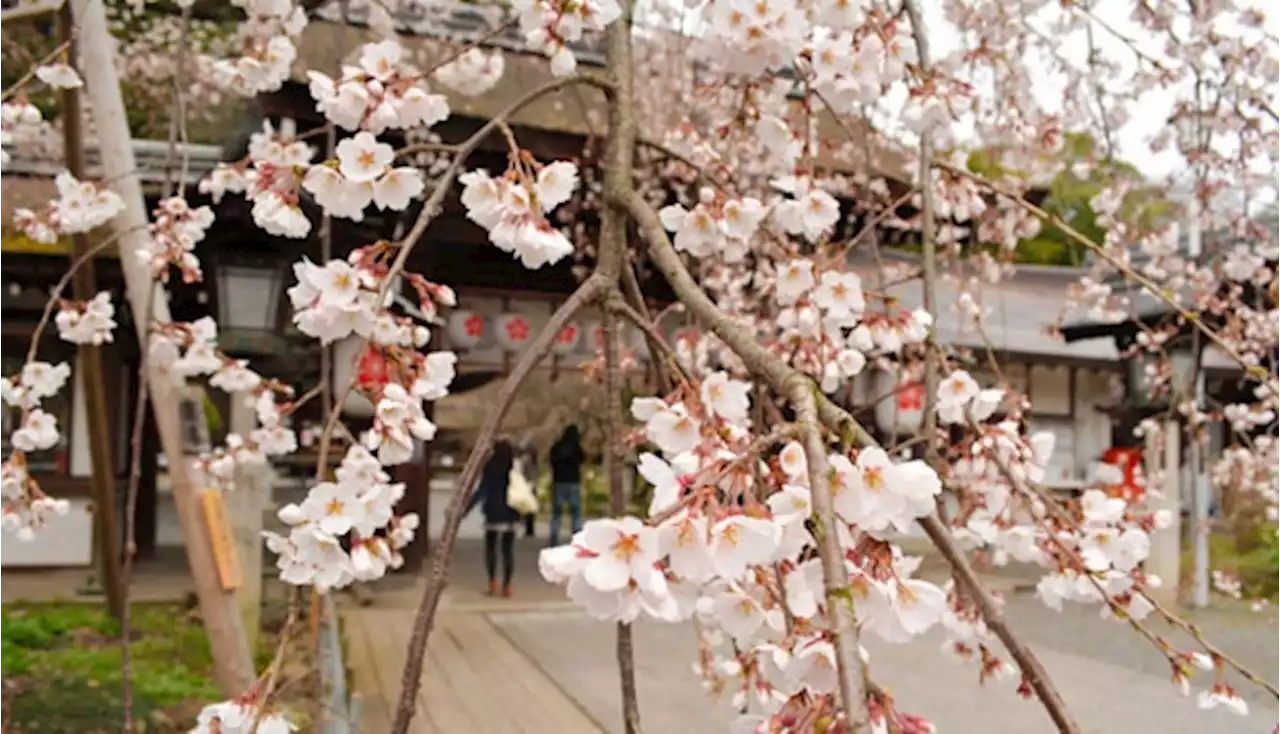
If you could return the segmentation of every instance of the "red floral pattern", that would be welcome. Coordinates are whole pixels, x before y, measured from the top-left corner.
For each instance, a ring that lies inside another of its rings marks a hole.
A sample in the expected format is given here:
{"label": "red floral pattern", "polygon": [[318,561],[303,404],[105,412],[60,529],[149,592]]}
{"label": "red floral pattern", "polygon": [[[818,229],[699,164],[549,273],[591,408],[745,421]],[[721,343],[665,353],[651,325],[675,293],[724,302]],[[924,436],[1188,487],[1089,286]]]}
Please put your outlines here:
{"label": "red floral pattern", "polygon": [[557,344],[564,345],[569,345],[574,343],[578,335],[577,327],[572,324],[567,324],[558,333],[555,340]]}
{"label": "red floral pattern", "polygon": [[473,313],[464,320],[463,327],[467,335],[473,338],[479,338],[483,336],[484,330],[484,319],[482,315]]}
{"label": "red floral pattern", "polygon": [[897,405],[899,410],[905,411],[922,410],[924,399],[924,385],[919,382],[913,382],[901,388],[897,395]]}
{"label": "red floral pattern", "polygon": [[527,341],[530,337],[531,327],[528,321],[522,317],[514,317],[507,320],[505,324],[505,329],[507,337],[510,341],[519,343]]}

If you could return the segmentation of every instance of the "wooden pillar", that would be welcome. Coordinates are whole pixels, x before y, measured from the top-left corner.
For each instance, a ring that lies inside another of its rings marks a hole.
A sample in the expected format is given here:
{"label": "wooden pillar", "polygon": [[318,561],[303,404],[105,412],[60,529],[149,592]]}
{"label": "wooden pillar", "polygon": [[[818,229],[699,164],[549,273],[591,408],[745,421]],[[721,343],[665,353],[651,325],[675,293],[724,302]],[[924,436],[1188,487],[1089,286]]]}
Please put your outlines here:
{"label": "wooden pillar", "polygon": [[[81,372],[81,383],[84,387],[91,460],[96,563],[110,613],[118,619],[122,616],[124,599],[121,577],[120,541],[116,507],[117,495],[109,410],[100,347],[82,344],[78,351],[77,367]],[[82,124],[82,109],[79,90],[73,88],[62,91],[64,144],[67,169],[75,178],[83,180],[85,176]],[[96,295],[96,275],[89,240],[83,234],[73,236],[72,261],[84,260],[72,277],[72,298],[86,302]],[[75,63],[76,45],[73,31],[74,23],[69,2],[59,11],[59,31],[61,40],[68,45],[68,54]]]}
{"label": "wooden pillar", "polygon": [[158,493],[157,489],[158,463],[158,455],[161,449],[152,411],[147,411],[144,418],[142,449],[140,459],[140,479],[135,518],[135,535],[138,548],[138,557],[143,559],[155,557],[158,533]]}
{"label": "wooden pillar", "polygon": [[[1180,477],[1180,427],[1176,421],[1165,421],[1161,428],[1164,445],[1163,458],[1155,436],[1147,435],[1145,451],[1148,504],[1154,509],[1167,511],[1170,515],[1170,526],[1151,532],[1151,549],[1146,569],[1161,580],[1160,586],[1152,591],[1152,595],[1163,604],[1177,605],[1181,575],[1180,563],[1182,543]],[[1160,491],[1157,498],[1152,491]]]}

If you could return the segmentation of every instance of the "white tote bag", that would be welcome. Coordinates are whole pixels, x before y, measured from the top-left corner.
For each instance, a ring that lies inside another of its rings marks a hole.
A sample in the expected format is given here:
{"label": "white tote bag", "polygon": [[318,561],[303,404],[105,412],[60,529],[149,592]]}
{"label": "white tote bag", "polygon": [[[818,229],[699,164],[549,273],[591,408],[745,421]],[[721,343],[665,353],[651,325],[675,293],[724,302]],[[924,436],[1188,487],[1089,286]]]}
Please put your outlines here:
{"label": "white tote bag", "polygon": [[515,459],[512,464],[508,478],[507,502],[510,507],[522,515],[536,514],[538,510],[538,501],[531,485],[525,476],[523,470],[523,462],[519,459]]}

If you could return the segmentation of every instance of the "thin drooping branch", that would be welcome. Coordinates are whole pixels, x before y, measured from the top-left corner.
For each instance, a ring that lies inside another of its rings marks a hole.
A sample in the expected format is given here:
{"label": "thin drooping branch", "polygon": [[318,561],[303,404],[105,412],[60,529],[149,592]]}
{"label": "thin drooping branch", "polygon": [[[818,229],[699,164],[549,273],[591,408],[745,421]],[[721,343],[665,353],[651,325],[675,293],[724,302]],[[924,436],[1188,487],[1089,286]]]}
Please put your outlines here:
{"label": "thin drooping branch", "polygon": [[670,360],[673,369],[682,373],[683,371],[670,348],[661,337],[648,310],[633,263],[629,263],[623,268],[622,287],[626,302],[619,305],[626,307],[628,301],[631,308],[619,310],[622,315],[629,318],[645,333],[650,362],[655,370],[659,389],[665,394],[669,394],[674,388],[674,383],[664,364],[664,360]]}
{"label": "thin drooping branch", "polygon": [[[604,447],[604,461],[610,490],[611,510],[615,517],[621,517],[627,513],[628,499],[623,477],[624,469],[620,454],[622,434],[621,375],[618,342],[619,337],[618,318],[614,309],[605,308],[603,313],[604,349],[605,364],[604,383],[606,398],[606,425]],[[624,731],[628,734],[640,734],[641,726],[635,670],[632,625],[626,622],[617,622],[616,627],[616,655],[619,671]]]}
{"label": "thin drooping branch", "polygon": [[840,545],[831,484],[832,471],[828,461],[828,449],[823,439],[818,419],[815,394],[817,387],[811,380],[792,379],[788,398],[795,413],[805,451],[814,516],[820,530],[816,535],[821,566],[831,641],[835,655],[839,689],[845,714],[846,731],[858,734],[871,731],[870,714],[867,707],[858,629],[844,553]]}
{"label": "thin drooping branch", "polygon": [[[619,194],[633,189],[633,164],[637,139],[634,104],[632,42],[632,0],[620,0],[621,15],[606,31],[606,77],[612,89],[608,97],[609,134],[605,149],[603,186],[605,199],[600,215],[600,237],[595,275],[608,284],[601,298],[605,337],[605,380],[606,406],[605,458],[614,515],[626,514],[627,502],[623,485],[623,469],[618,452],[622,433],[621,381],[618,348],[618,320],[616,312],[608,307],[609,300],[623,300],[619,286],[624,269],[628,269],[628,216],[618,198]],[[624,734],[640,734],[641,726],[635,668],[632,625],[620,621],[616,626],[616,659],[619,671]]]}
{"label": "thin drooping branch", "polygon": [[[919,159],[918,172],[921,202],[919,214],[922,252],[922,306],[929,315],[938,313],[936,300],[937,270],[934,193],[932,181],[933,165],[933,132],[926,124],[919,134],[918,155]],[[939,354],[933,347],[935,342],[935,331],[930,329],[926,337],[926,350],[923,381],[925,396],[923,415],[924,448],[926,461],[936,471],[940,469],[937,435],[938,428],[936,407],[939,371]],[[928,84],[932,70],[929,44],[923,17],[917,0],[904,0],[903,6],[909,17],[917,52],[918,67],[924,84]],[[940,515],[944,507],[939,497]]]}
{"label": "thin drooping branch", "polygon": [[[878,446],[876,440],[846,411],[819,393],[812,381],[757,343],[753,334],[724,313],[700,288],[679,259],[657,215],[641,196],[634,194],[626,198],[629,210],[638,223],[647,243],[650,257],[667,279],[678,297],[702,323],[719,337],[755,373],[785,394],[790,394],[792,380],[804,381],[814,397],[819,420],[848,442],[867,447]],[[1054,719],[1073,720],[1062,704],[1062,698],[1032,652],[1022,644],[1001,617],[991,620],[986,616],[995,606],[994,600],[969,567],[969,574],[972,580],[970,592],[978,602],[989,627],[1009,650],[1019,649],[1021,672],[1035,683],[1034,688],[1041,702]],[[968,564],[949,533],[941,532],[935,542],[957,572],[963,574]],[[1068,727],[1067,732],[1079,731]]]}
{"label": "thin drooping branch", "polygon": [[946,527],[935,514],[920,519],[920,524],[961,582],[965,585],[967,594],[977,604],[986,625],[1002,642],[1043,705],[1059,732],[1074,734],[1082,731],[1038,658],[1009,629],[1002,607],[989,592]]}
{"label": "thin drooping branch", "polygon": [[829,614],[834,621],[832,635],[845,714],[851,732],[870,731],[870,719],[862,678],[858,631],[854,617],[847,573],[839,547],[835,516],[829,487],[830,477],[826,450],[818,427],[817,386],[812,380],[787,365],[763,347],[739,325],[734,323],[705,294],[687,271],[673,247],[657,215],[637,192],[629,192],[622,200],[638,223],[647,243],[650,258],[667,279],[679,299],[739,357],[748,370],[765,380],[776,393],[787,396],[797,414],[805,444],[810,476],[815,518],[822,530],[819,547]]}
{"label": "thin drooping branch", "polygon": [[[457,146],[455,154],[449,166],[440,177],[411,228],[398,243],[400,249],[383,279],[375,303],[385,303],[389,287],[404,270],[410,254],[430,225],[440,213],[445,199],[470,156],[487,137],[502,127],[509,118],[529,104],[546,95],[573,84],[587,84],[609,89],[608,84],[594,77],[574,76],[549,82],[518,99],[494,116],[464,142]],[[322,431],[317,461],[316,472],[318,479],[325,466],[329,445],[341,417],[341,407],[358,380],[358,375],[354,375],[342,393],[336,397]],[[370,340],[364,337],[359,349],[366,348]]]}
{"label": "thin drooping branch", "polygon": [[659,389],[665,394],[669,394],[674,388],[674,383],[665,366],[670,365],[680,380],[686,384],[691,382],[690,376],[681,367],[672,348],[663,338],[650,318],[627,303],[613,298],[607,305],[609,309],[629,320],[644,333],[651,362],[658,371]]}
{"label": "thin drooping branch", "polygon": [[549,353],[556,336],[577,312],[590,303],[599,299],[611,284],[608,279],[592,274],[554,313],[546,326],[525,351],[507,379],[485,419],[478,438],[459,476],[456,488],[446,509],[443,529],[434,549],[431,574],[414,620],[391,734],[407,734],[413,716],[427,643],[441,598],[448,581],[454,546],[464,509],[475,489],[476,482],[501,424],[521,385],[540,361]]}

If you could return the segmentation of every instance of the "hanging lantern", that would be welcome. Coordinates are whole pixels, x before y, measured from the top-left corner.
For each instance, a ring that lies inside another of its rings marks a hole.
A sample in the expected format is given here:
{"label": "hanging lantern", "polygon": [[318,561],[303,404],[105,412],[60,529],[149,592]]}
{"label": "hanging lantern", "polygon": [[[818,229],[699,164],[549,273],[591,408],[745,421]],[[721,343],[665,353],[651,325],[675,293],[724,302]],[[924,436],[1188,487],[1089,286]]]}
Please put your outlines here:
{"label": "hanging lantern", "polygon": [[570,354],[576,349],[581,340],[581,328],[576,324],[571,322],[566,324],[557,334],[553,343],[553,352],[558,355],[562,356]]}
{"label": "hanging lantern", "polygon": [[700,333],[696,327],[688,326],[677,329],[674,333],[672,340],[672,347],[677,349],[682,342],[688,348],[694,347],[699,341],[701,337]]}
{"label": "hanging lantern", "polygon": [[[387,374],[385,359],[375,360],[369,357],[369,350],[360,351],[365,340],[352,336],[336,342],[334,346],[334,385],[337,389],[337,394],[346,393],[341,408],[343,413],[353,417],[366,418],[373,415],[375,406],[366,396],[364,385],[376,386],[377,391],[386,384]],[[357,389],[346,391],[344,387],[350,383],[354,371],[357,376]],[[373,350],[380,359],[381,354]]]}
{"label": "hanging lantern", "polygon": [[588,329],[589,338],[588,345],[589,350],[594,353],[599,352],[603,352],[605,344],[604,332],[604,328],[602,324],[598,322],[593,322]]}
{"label": "hanging lantern", "polygon": [[475,312],[466,310],[455,310],[450,314],[446,328],[452,346],[457,349],[471,349],[477,346],[483,340],[486,330],[485,316]]}
{"label": "hanging lantern", "polygon": [[875,397],[881,397],[875,408],[876,425],[883,431],[892,435],[905,435],[912,434],[919,430],[923,422],[925,390],[922,382],[901,378],[893,373],[881,372],[876,380]]}
{"label": "hanging lantern", "polygon": [[528,318],[519,314],[503,314],[495,319],[495,336],[498,343],[504,350],[512,352],[522,351],[529,344],[533,337],[533,328]]}

